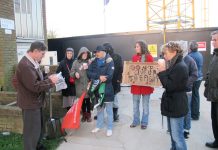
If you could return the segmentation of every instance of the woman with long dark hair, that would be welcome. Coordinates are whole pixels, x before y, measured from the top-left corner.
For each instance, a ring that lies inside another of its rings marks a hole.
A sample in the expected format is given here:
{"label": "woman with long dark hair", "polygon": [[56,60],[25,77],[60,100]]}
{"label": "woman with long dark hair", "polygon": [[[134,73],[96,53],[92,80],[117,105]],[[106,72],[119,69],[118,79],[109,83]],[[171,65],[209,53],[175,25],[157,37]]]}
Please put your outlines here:
{"label": "woman with long dark hair", "polygon": [[[141,124],[141,129],[146,129],[148,124],[149,110],[149,106],[150,94],[153,93],[154,88],[147,86],[145,86],[131,85],[131,92],[133,95],[133,121],[130,127],[133,128]],[[150,53],[148,49],[148,47],[146,43],[142,41],[138,41],[135,45],[135,50],[136,54],[132,57],[132,62],[153,62],[153,58]],[[141,122],[140,119],[140,108],[139,110],[140,100],[142,97],[142,105],[143,109]]]}

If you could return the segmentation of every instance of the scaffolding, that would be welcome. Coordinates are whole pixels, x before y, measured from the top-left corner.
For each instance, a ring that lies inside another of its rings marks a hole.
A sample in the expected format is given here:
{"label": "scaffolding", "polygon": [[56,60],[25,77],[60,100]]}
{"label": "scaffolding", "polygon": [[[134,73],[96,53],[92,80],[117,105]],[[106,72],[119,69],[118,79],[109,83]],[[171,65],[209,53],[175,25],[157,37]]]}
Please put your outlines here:
{"label": "scaffolding", "polygon": [[164,42],[165,44],[166,34],[166,30],[169,29],[180,29],[191,28],[195,28],[195,21],[194,4],[194,0],[146,0],[146,13],[147,25],[147,29],[148,31],[157,30],[162,30],[164,33]]}

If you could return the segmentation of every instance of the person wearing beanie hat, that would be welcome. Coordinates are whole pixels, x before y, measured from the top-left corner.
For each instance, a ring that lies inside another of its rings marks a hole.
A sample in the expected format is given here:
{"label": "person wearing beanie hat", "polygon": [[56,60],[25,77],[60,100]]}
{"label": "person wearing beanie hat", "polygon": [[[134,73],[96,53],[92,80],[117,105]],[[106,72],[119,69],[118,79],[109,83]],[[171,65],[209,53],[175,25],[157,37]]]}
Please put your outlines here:
{"label": "person wearing beanie hat", "polygon": [[107,131],[106,135],[109,136],[113,135],[112,134],[113,122],[113,106],[114,96],[114,92],[112,84],[112,79],[114,71],[114,65],[113,60],[108,53],[107,55],[103,46],[97,46],[97,47],[94,52],[96,57],[91,63],[88,68],[88,69],[87,73],[88,77],[92,82],[90,89],[93,89],[94,85],[93,83],[97,83],[96,82],[100,83],[99,88],[104,86],[103,90],[101,92],[101,97],[97,94],[92,92],[88,94],[90,94],[93,98],[93,94],[95,95],[94,96],[101,100],[98,104],[100,105],[96,105],[97,109],[97,121],[96,128],[92,130],[92,134],[97,132],[104,127],[104,111],[106,107],[107,117]]}
{"label": "person wearing beanie hat", "polygon": [[191,56],[195,61],[197,66],[198,72],[198,76],[197,80],[193,83],[192,92],[191,109],[191,118],[194,120],[199,120],[200,112],[200,101],[199,90],[201,83],[203,79],[203,71],[202,73],[203,65],[203,58],[202,54],[198,51],[198,45],[196,41],[190,41],[189,46],[190,51],[189,56]]}
{"label": "person wearing beanie hat", "polygon": [[62,90],[63,102],[63,108],[66,108],[68,110],[70,109],[73,103],[76,98],[75,84],[71,82],[70,81],[70,73],[72,66],[72,65],[74,61],[74,49],[70,47],[69,46],[66,50],[65,58],[61,61],[56,71],[57,73],[62,72],[62,75],[65,79],[67,86],[67,88]]}
{"label": "person wearing beanie hat", "polygon": [[113,112],[113,117],[115,122],[119,121],[119,117],[118,110],[119,109],[118,100],[117,94],[121,91],[121,86],[120,86],[122,78],[123,66],[122,58],[119,54],[115,53],[114,54],[114,50],[111,44],[109,43],[104,43],[103,46],[104,46],[106,51],[112,58],[114,62],[114,73],[112,81],[112,84],[114,89],[114,93],[115,97],[114,95]]}

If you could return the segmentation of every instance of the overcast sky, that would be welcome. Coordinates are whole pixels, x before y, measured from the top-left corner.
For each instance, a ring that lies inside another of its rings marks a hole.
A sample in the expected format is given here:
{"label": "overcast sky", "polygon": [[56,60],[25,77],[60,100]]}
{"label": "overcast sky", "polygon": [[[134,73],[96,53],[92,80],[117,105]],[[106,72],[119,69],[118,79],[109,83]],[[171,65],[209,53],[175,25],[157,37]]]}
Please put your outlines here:
{"label": "overcast sky", "polygon": [[[51,30],[56,32],[59,37],[67,37],[83,35],[98,34],[109,33],[122,32],[141,31],[146,30],[146,21],[145,0],[110,0],[110,1],[104,10],[104,0],[46,0],[47,22],[47,27],[48,31]],[[209,4],[209,26],[214,27],[218,27],[218,20],[216,14],[217,10],[218,2],[217,0],[207,0]],[[203,25],[202,19],[203,15],[203,0],[195,0],[195,7],[196,27],[202,27]]]}

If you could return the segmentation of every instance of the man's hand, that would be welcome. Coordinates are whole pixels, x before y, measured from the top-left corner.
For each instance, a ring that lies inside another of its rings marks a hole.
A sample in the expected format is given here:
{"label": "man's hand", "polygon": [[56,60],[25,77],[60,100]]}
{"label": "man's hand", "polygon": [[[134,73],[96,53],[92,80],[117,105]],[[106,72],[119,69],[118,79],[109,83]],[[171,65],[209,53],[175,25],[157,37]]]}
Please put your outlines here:
{"label": "man's hand", "polygon": [[105,82],[107,79],[107,77],[105,76],[100,76],[100,80],[101,82]]}
{"label": "man's hand", "polygon": [[48,77],[52,82],[52,83],[56,84],[58,82],[58,78],[56,74],[53,74]]}

